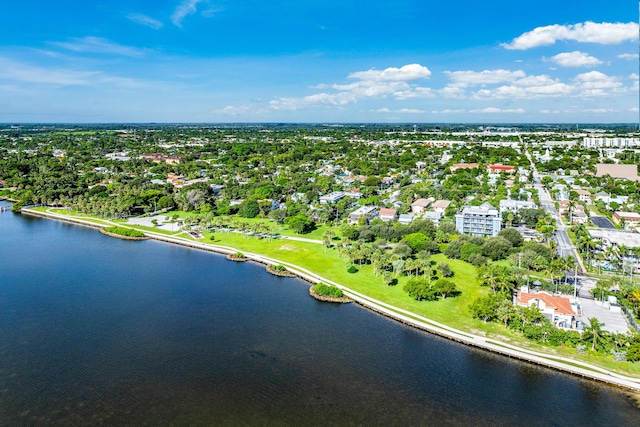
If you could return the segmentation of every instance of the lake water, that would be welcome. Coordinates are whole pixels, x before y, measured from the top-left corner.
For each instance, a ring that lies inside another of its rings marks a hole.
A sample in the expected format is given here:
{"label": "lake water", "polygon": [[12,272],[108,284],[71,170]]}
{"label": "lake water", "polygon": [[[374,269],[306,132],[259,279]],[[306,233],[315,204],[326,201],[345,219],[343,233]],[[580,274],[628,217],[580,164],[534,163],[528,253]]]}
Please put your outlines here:
{"label": "lake water", "polygon": [[92,229],[6,212],[0,214],[0,424],[9,426],[26,425],[257,425],[261,426],[304,425],[463,425],[467,426],[640,425],[640,412],[634,399],[622,391],[457,344],[410,328],[352,304],[338,305],[319,302],[308,296],[308,285],[298,279],[280,278],[265,273],[261,264],[229,262],[223,256],[152,241],[130,242],[104,236]]}

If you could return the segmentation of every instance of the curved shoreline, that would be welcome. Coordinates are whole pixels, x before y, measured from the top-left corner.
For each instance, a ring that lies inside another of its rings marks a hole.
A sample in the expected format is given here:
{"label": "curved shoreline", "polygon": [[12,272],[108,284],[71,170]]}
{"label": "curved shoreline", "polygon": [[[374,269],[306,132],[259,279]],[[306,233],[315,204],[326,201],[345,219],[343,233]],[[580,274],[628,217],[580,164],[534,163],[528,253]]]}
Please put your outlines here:
{"label": "curved shoreline", "polygon": [[[640,392],[640,379],[611,372],[606,369],[563,356],[558,356],[526,349],[490,338],[476,335],[456,329],[408,311],[393,306],[365,295],[322,277],[308,270],[290,263],[277,260],[261,255],[243,252],[245,259],[268,265],[273,264],[284,265],[299,278],[313,284],[322,282],[336,286],[343,290],[345,296],[364,307],[384,316],[424,331],[470,346],[549,368],[583,378],[594,380],[637,393]],[[148,238],[155,240],[226,255],[233,255],[239,251],[234,248],[194,242],[151,232],[145,232]],[[69,218],[59,214],[35,211],[23,208],[22,212],[36,216],[63,221],[95,228],[102,228],[102,226],[82,219]]]}

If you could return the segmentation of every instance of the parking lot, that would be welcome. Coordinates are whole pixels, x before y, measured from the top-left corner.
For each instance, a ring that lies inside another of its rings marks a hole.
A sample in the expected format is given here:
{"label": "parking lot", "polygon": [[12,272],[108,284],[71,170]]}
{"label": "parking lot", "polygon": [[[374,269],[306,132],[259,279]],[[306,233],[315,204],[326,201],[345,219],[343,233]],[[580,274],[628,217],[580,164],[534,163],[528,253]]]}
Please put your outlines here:
{"label": "parking lot", "polygon": [[598,216],[591,216],[590,219],[594,225],[595,225],[600,228],[613,229],[615,228],[614,224],[607,218],[606,217]]}

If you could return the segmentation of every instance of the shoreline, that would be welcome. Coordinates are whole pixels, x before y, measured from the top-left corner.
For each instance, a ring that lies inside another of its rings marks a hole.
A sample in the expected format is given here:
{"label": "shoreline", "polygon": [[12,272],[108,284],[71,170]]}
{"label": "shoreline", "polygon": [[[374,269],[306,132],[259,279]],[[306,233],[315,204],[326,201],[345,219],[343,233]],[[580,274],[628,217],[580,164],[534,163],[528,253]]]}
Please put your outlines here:
{"label": "shoreline", "polygon": [[[371,311],[407,325],[462,344],[548,368],[575,376],[600,382],[636,393],[640,393],[640,379],[615,373],[582,361],[526,349],[500,341],[456,329],[408,311],[387,304],[350,289],[338,283],[323,278],[317,274],[296,265],[256,254],[243,252],[245,259],[267,265],[278,264],[283,265],[298,278],[313,284],[323,282],[340,288],[348,298]],[[144,231],[149,239],[174,244],[229,256],[233,256],[238,250],[228,247],[189,241],[156,233]],[[35,211],[23,208],[22,213],[99,229],[103,226],[85,220],[65,217],[64,215]]]}

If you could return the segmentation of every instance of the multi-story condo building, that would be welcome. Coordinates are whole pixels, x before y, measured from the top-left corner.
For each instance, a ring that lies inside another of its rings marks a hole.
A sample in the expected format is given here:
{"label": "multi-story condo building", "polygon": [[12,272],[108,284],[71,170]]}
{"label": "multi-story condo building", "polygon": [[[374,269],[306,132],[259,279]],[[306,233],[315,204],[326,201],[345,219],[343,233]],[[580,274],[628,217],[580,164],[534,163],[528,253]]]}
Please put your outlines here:
{"label": "multi-story condo building", "polygon": [[613,138],[597,137],[584,137],[583,142],[583,146],[586,148],[627,148],[640,146],[640,138],[625,138],[617,137]]}
{"label": "multi-story condo building", "polygon": [[490,204],[486,202],[479,206],[466,206],[455,215],[456,221],[456,227],[459,233],[468,234],[475,236],[496,236],[501,229],[502,223],[502,217],[500,211]]}

